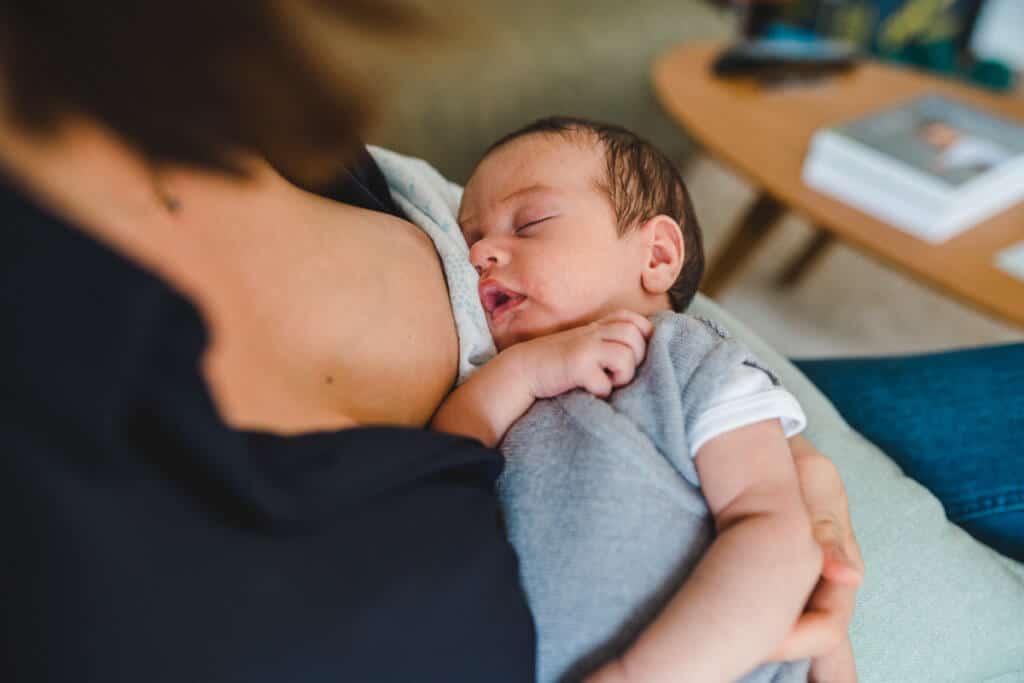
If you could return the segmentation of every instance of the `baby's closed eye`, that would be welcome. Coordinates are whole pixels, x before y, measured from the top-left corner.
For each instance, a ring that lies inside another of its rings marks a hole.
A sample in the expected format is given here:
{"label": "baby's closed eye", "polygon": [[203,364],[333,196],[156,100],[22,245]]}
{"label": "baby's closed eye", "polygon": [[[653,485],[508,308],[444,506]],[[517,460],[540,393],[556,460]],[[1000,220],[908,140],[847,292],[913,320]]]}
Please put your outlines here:
{"label": "baby's closed eye", "polygon": [[530,228],[532,228],[551,219],[557,217],[554,215],[551,215],[521,223],[513,231],[518,234]]}

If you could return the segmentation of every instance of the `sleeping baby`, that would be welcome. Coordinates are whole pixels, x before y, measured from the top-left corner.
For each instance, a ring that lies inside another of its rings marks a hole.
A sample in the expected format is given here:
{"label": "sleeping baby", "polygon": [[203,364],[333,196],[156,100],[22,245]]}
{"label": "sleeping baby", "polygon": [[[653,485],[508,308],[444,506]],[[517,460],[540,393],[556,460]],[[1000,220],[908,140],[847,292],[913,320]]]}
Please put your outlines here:
{"label": "sleeping baby", "polygon": [[652,146],[623,128],[576,119],[552,118],[536,122],[497,141],[477,166],[464,191],[458,219],[479,279],[479,295],[498,354],[450,394],[435,416],[431,427],[498,445],[507,460],[499,487],[508,532],[520,558],[522,579],[538,631],[538,681],[574,680],[592,675],[598,680],[807,681],[808,663],[768,661],[801,614],[822,570],[822,553],[812,534],[787,440],[807,423],[798,402],[750,352],[713,322],[685,315],[704,269],[701,236],[687,191],[674,165]]}

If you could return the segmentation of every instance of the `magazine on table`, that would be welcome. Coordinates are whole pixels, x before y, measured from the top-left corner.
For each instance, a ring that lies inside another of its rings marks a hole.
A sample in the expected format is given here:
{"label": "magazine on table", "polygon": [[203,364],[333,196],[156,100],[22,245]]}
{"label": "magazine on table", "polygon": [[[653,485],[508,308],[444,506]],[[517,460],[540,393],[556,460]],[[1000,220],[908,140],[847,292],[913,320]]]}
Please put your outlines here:
{"label": "magazine on table", "polygon": [[1024,199],[1024,124],[942,96],[928,95],[815,133],[803,169],[804,183],[929,242],[942,242]]}

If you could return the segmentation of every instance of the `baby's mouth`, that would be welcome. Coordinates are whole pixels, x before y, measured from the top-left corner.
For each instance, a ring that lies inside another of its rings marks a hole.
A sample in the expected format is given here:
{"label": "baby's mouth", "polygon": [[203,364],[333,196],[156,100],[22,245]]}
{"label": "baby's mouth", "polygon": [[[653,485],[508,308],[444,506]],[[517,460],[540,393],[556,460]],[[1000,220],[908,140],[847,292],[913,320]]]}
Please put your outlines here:
{"label": "baby's mouth", "polygon": [[487,314],[492,322],[498,322],[510,311],[526,300],[526,296],[507,289],[503,287],[493,280],[486,280],[480,283],[479,289],[480,299]]}

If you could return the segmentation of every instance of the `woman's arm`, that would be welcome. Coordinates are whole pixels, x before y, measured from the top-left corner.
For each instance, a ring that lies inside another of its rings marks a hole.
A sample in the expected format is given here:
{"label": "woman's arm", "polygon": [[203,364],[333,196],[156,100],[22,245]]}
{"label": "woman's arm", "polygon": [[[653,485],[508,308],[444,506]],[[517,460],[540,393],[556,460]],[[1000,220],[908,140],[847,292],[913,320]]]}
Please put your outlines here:
{"label": "woman's arm", "polygon": [[822,576],[801,617],[771,659],[780,660],[812,657],[811,683],[849,683],[857,680],[855,663],[848,633],[848,626],[853,613],[856,593],[863,579],[864,563],[853,532],[845,489],[836,467],[804,437],[798,436],[789,441],[804,500],[816,539],[825,554]]}

